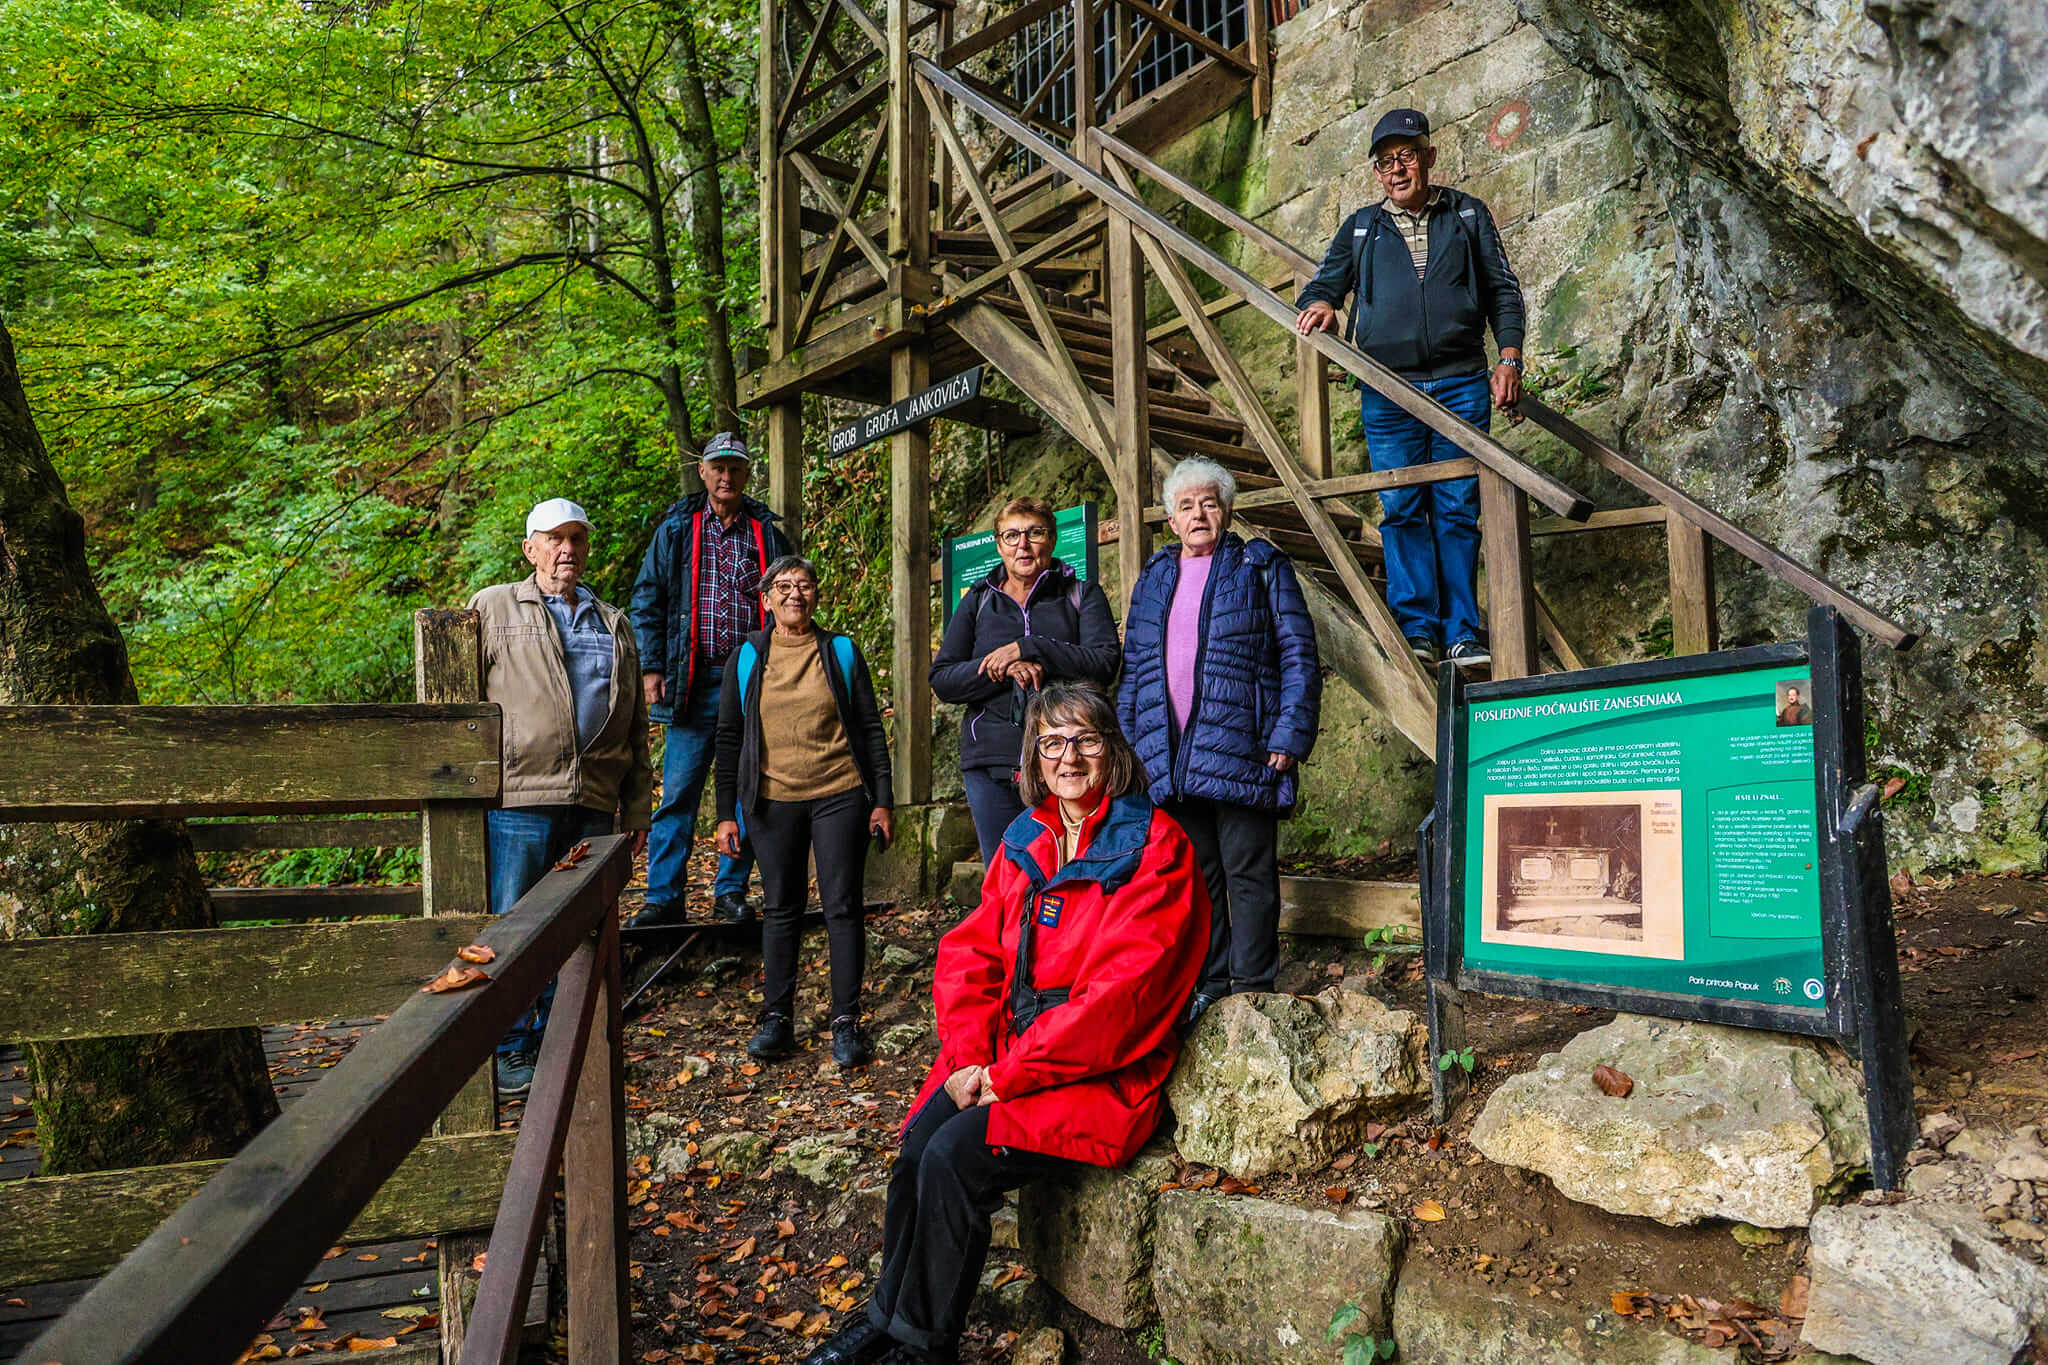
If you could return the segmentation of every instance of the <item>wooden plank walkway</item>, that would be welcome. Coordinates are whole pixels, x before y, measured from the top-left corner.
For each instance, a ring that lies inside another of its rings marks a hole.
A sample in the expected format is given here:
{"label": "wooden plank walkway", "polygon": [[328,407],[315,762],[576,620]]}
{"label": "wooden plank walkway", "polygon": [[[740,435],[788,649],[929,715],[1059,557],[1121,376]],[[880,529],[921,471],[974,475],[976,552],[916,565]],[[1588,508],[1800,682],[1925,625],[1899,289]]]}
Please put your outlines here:
{"label": "wooden plank walkway", "polygon": [[[327,1348],[357,1359],[391,1365],[438,1361],[436,1277],[437,1251],[431,1239],[352,1246],[322,1262],[268,1329],[286,1350],[298,1342],[333,1343],[352,1334],[371,1341],[397,1337],[396,1350],[349,1353],[346,1345]],[[379,1019],[363,1018],[264,1028],[264,1049],[281,1107],[303,1096]],[[0,1181],[28,1178],[41,1171],[25,1059],[14,1045],[0,1043]],[[0,1288],[0,1365],[13,1360],[96,1282],[93,1278],[29,1286]],[[526,1313],[529,1327],[546,1323],[546,1263],[539,1266]],[[307,1309],[317,1309],[324,1326],[311,1331],[294,1330]],[[523,1106],[516,1103],[501,1108],[500,1125],[514,1128]]]}

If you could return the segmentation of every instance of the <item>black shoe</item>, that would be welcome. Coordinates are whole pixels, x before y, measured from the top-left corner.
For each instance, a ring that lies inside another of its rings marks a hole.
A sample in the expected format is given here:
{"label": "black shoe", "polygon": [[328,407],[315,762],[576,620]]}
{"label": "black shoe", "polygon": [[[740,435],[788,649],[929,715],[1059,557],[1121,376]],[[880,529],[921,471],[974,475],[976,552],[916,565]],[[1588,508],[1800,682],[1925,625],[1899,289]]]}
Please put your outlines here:
{"label": "black shoe", "polygon": [[1212,1006],[1216,1004],[1221,997],[1207,992],[1198,992],[1192,998],[1183,1017],[1183,1027],[1190,1030]]}
{"label": "black shoe", "polygon": [[630,930],[675,927],[683,925],[686,921],[686,914],[682,904],[650,901],[627,923],[626,928]]}
{"label": "black shoe", "polygon": [[829,1338],[803,1359],[802,1365],[867,1365],[878,1360],[896,1344],[884,1331],[862,1316],[857,1322]]}
{"label": "black shoe", "polygon": [[856,1016],[847,1015],[835,1018],[832,1022],[833,1041],[832,1048],[833,1059],[842,1068],[853,1068],[867,1065],[872,1060],[868,1042]]}
{"label": "black shoe", "polygon": [[1437,662],[1436,646],[1432,640],[1422,637],[1409,637],[1407,642],[1415,658],[1426,668],[1434,668]]}
{"label": "black shoe", "polygon": [[1452,644],[1445,657],[1461,667],[1474,666],[1490,663],[1490,653],[1486,647],[1473,640],[1466,640]]}
{"label": "black shoe", "polygon": [[747,1045],[748,1055],[760,1060],[781,1060],[796,1052],[796,1042],[791,1017],[778,1013],[769,1013],[763,1017],[760,1026]]}
{"label": "black shoe", "polygon": [[725,893],[715,897],[712,910],[713,919],[720,923],[733,924],[743,924],[753,919],[754,915],[742,893]]}

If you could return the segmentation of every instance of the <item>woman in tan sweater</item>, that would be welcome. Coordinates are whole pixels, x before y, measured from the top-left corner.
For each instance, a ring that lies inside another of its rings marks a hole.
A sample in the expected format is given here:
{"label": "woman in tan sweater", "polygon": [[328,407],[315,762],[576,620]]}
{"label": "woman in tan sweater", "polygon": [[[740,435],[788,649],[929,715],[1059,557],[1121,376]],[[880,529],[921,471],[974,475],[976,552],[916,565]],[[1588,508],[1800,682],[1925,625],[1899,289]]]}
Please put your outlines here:
{"label": "woman in tan sweater", "polygon": [[869,835],[886,845],[893,832],[891,775],[887,738],[865,660],[851,639],[815,625],[819,579],[812,563],[790,554],[767,566],[761,594],[773,617],[773,628],[749,635],[735,651],[723,680],[716,748],[717,843],[721,852],[736,852],[744,829],[759,859],[763,889],[764,1001],[758,1030],[747,1046],[750,1055],[773,1061],[795,1052],[794,1009],[797,951],[813,853],[831,957],[833,1058],[843,1067],[862,1066],[870,1059],[859,1011],[865,952],[862,887]]}

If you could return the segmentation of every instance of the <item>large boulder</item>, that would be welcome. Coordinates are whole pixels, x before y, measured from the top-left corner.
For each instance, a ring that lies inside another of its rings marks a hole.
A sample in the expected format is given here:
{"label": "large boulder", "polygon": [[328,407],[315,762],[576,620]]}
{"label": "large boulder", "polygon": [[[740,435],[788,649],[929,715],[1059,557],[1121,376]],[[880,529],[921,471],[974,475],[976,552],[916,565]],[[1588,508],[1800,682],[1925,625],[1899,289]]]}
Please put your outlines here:
{"label": "large boulder", "polygon": [[1310,1001],[1284,994],[1243,994],[1229,997],[1210,1009],[1189,1036],[1168,1087],[1178,1125],[1175,1142],[1184,1158],[1220,1167],[1241,1179],[1277,1171],[1301,1172],[1316,1169],[1360,1136],[1367,1122],[1401,1112],[1428,1095],[1426,1029],[1412,1013],[1390,1009],[1371,995],[1332,986]]}
{"label": "large boulder", "polygon": [[1714,1349],[1601,1312],[1590,1312],[1487,1286],[1471,1278],[1415,1260],[1405,1266],[1393,1299],[1393,1328],[1401,1365],[1628,1365],[1740,1365],[1735,1349]]}
{"label": "large boulder", "polygon": [[1118,1328],[1142,1327],[1156,1319],[1152,1283],[1154,1220],[1161,1185],[1173,1179],[1174,1169],[1165,1144],[1156,1141],[1120,1171],[1078,1166],[1068,1173],[1029,1184],[1019,1193],[1017,1222],[1019,1247],[1025,1260],[1070,1303],[1095,1318]]}
{"label": "large boulder", "polygon": [[1184,1365],[1320,1365],[1334,1357],[1330,1328],[1349,1307],[1358,1310],[1348,1324],[1355,1333],[1388,1336],[1396,1272],[1404,1242],[1402,1227],[1390,1217],[1364,1210],[1305,1209],[1261,1199],[1221,1197],[1207,1191],[1175,1190],[1160,1195],[1154,1233],[1153,1283],[1168,1355]]}
{"label": "large boulder", "polygon": [[1810,1294],[1803,1339],[1819,1349],[1858,1356],[1874,1365],[2009,1365],[2048,1322],[2048,1273],[1999,1245],[1973,1209],[1961,1205],[1905,1205],[1829,1207],[1814,1215],[1811,1225]]}
{"label": "large boulder", "polygon": [[[1626,1015],[1577,1037],[1558,1053],[1545,1055],[1534,1071],[1510,1078],[1490,1099],[1471,1133],[1475,1147],[1493,1161],[1545,1173],[1569,1197],[1615,1213],[1642,1215],[1676,1226],[1716,1217],[1768,1227],[1804,1226],[1822,1201],[1822,1191],[1871,1159],[1864,1101],[1853,1075],[1830,1061],[1813,1042],[1765,1032]],[[1606,1095],[1593,1081],[1594,1068],[1610,1065],[1634,1080],[1633,1089],[1623,1099]]]}

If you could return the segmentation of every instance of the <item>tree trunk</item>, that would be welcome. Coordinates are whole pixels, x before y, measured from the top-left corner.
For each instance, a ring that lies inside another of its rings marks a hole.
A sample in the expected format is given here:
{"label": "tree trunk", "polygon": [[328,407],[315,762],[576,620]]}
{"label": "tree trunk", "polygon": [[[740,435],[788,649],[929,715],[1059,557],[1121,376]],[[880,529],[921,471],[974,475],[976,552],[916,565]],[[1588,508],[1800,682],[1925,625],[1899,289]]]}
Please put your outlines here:
{"label": "tree trunk", "polygon": [[700,298],[705,318],[706,356],[714,430],[745,431],[738,405],[738,384],[726,295],[728,280],[724,238],[725,222],[720,149],[710,111],[693,15],[675,12],[671,6],[671,27],[679,42],[678,81],[688,154],[698,159],[688,178],[691,235],[698,276],[704,283]]}
{"label": "tree trunk", "polygon": [[[277,1112],[257,1029],[247,1028],[30,1045],[33,1099],[46,1174],[229,1156]],[[86,560],[83,527],[41,443],[20,382],[11,337],[0,323],[0,705],[133,704],[137,696],[123,640],[93,585]],[[212,912],[189,840],[178,821],[130,821],[92,824],[0,824],[0,937],[17,938],[213,927]]]}

